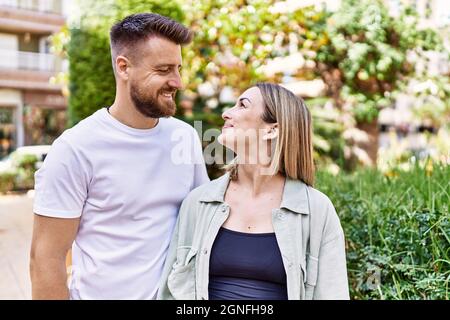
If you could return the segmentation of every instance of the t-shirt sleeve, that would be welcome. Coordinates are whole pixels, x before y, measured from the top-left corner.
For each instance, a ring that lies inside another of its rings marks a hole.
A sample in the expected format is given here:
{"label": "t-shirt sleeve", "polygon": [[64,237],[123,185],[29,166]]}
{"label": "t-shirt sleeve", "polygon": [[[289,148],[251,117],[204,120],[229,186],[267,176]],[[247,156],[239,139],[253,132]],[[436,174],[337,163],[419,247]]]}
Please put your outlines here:
{"label": "t-shirt sleeve", "polygon": [[193,141],[194,151],[194,183],[193,188],[195,188],[205,183],[210,181],[210,180],[207,173],[205,162],[203,155],[203,151],[200,139],[196,131],[194,130],[193,129],[194,135]]}
{"label": "t-shirt sleeve", "polygon": [[80,217],[86,200],[88,191],[89,175],[86,166],[81,159],[81,155],[76,153],[69,143],[60,137],[53,144],[41,168],[35,174],[35,194],[33,210],[35,214],[46,216],[60,218],[75,218]]}

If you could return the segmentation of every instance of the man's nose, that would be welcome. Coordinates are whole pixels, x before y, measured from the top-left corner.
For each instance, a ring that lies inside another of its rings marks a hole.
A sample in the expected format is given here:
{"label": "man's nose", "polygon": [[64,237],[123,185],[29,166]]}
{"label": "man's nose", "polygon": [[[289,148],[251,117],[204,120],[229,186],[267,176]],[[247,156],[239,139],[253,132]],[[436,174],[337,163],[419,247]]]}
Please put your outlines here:
{"label": "man's nose", "polygon": [[172,77],[169,81],[168,84],[172,87],[178,90],[181,90],[183,87],[181,76],[179,72],[177,71]]}

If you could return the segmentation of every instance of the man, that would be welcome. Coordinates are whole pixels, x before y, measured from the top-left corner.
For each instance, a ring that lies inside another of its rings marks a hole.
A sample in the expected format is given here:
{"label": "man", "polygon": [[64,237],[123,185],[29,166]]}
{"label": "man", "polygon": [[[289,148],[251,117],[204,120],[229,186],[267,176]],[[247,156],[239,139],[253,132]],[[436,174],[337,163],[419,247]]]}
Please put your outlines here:
{"label": "man", "polygon": [[[143,13],[129,16],[112,27],[110,34],[113,65],[116,81],[116,96],[112,107],[101,109],[61,135],[54,143],[42,167],[35,176],[34,226],[30,268],[32,283],[32,295],[34,299],[153,299],[155,295],[180,204],[189,191],[208,180],[198,137],[194,129],[182,121],[172,118],[176,108],[174,100],[176,91],[182,88],[180,74],[181,62],[181,46],[191,41],[191,32],[179,23],[157,14]],[[175,136],[181,136],[190,153],[189,161],[174,161],[173,151],[177,143]],[[72,246],[73,263],[70,285],[66,285],[65,255]]]}

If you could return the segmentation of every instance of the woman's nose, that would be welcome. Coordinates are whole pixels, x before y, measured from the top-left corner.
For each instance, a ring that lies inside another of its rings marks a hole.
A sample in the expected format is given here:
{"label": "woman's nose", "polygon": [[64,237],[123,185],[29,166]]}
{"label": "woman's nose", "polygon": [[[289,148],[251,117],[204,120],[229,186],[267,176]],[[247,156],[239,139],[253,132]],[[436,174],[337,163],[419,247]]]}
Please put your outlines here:
{"label": "woman's nose", "polygon": [[230,114],[229,116],[228,109],[226,112],[225,110],[222,114],[222,119],[226,121],[227,120],[231,119]]}

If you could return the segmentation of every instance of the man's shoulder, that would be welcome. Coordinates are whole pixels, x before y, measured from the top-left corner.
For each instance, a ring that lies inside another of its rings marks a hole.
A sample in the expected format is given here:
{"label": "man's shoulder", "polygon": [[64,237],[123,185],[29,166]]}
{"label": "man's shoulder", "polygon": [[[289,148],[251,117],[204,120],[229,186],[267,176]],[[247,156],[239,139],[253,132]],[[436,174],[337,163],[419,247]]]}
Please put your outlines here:
{"label": "man's shoulder", "polygon": [[70,128],[64,131],[63,135],[67,136],[68,137],[87,134],[91,134],[93,131],[98,130],[98,124],[99,114],[102,110],[98,110],[89,116],[83,119]]}
{"label": "man's shoulder", "polygon": [[170,118],[164,118],[164,124],[170,131],[181,130],[186,131],[191,133],[196,131],[195,130],[190,124],[174,117],[168,117]]}
{"label": "man's shoulder", "polygon": [[72,127],[65,130],[53,143],[53,145],[62,144],[69,145],[73,148],[86,144],[90,143],[98,134],[98,111],[93,114],[87,117],[76,124]]}

